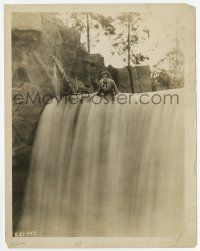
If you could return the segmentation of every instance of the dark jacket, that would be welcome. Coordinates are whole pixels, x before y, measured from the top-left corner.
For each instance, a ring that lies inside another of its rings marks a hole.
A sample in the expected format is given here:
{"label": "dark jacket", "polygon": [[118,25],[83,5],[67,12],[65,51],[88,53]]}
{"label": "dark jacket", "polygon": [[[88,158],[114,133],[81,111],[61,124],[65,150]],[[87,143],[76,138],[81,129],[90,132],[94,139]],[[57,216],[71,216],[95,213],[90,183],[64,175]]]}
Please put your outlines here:
{"label": "dark jacket", "polygon": [[98,88],[97,95],[101,95],[102,94],[106,95],[108,94],[115,95],[119,93],[119,90],[117,88],[115,83],[112,79],[108,78],[109,79],[105,81],[102,79],[100,80]]}

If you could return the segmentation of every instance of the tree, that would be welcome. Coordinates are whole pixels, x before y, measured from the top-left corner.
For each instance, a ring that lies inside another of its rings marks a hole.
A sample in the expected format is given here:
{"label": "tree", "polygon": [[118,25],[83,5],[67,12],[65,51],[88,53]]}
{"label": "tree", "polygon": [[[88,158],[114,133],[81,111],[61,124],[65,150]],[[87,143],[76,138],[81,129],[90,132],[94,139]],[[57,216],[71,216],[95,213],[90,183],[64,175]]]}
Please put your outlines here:
{"label": "tree", "polygon": [[90,30],[89,17],[89,13],[86,13],[86,17],[87,23],[86,21],[87,35],[87,43],[88,53],[90,53]]}
{"label": "tree", "polygon": [[[96,46],[92,43],[96,43],[99,42],[99,38],[100,34],[99,30],[100,30],[104,31],[104,35],[110,35],[114,34],[115,29],[113,25],[112,24],[113,20],[110,16],[106,16],[99,14],[95,13],[85,12],[80,13],[76,12],[71,14],[70,17],[72,24],[71,22],[71,27],[81,33],[82,33],[86,32],[87,48],[88,53],[90,53],[91,46]],[[92,30],[93,32],[90,31]]]}
{"label": "tree", "polygon": [[172,78],[174,79],[178,79],[183,77],[183,71],[184,61],[184,57],[183,53],[180,48],[179,45],[179,41],[177,38],[176,43],[176,45],[172,50],[167,53],[167,59],[169,63],[169,72]]}
{"label": "tree", "polygon": [[167,27],[166,34],[167,37],[171,36],[171,42],[172,40],[174,44],[173,46],[157,63],[153,65],[152,74],[152,80],[153,82],[157,80],[162,73],[164,69],[165,69],[171,80],[171,87],[183,87],[184,81],[184,58],[183,49],[181,44],[184,40],[184,28],[179,24],[177,20],[175,20]]}
{"label": "tree", "polygon": [[132,76],[131,71],[131,64],[137,65],[144,61],[149,59],[149,57],[141,52],[137,52],[135,48],[137,44],[141,43],[150,36],[150,32],[148,28],[142,23],[143,19],[142,14],[141,14],[137,12],[128,12],[130,13],[125,13],[118,15],[116,19],[117,23],[114,27],[118,26],[118,27],[113,34],[111,34],[113,38],[113,42],[112,45],[114,50],[110,53],[113,55],[116,53],[122,57],[122,59],[126,64],[129,75],[131,87],[132,92],[134,92],[134,88]]}
{"label": "tree", "polygon": [[135,46],[143,41],[150,36],[150,32],[149,31],[142,23],[142,16],[141,14],[137,12],[132,12],[134,13],[124,13],[118,16],[117,16],[116,20],[118,21],[117,26],[119,27],[117,31],[115,33],[113,37],[113,41],[112,45],[114,49],[112,52],[113,56],[116,53],[121,56],[122,56],[124,62],[129,66],[132,64],[139,64],[143,61],[147,59],[148,61],[148,57],[147,55],[143,55],[140,51],[138,54],[135,50]]}

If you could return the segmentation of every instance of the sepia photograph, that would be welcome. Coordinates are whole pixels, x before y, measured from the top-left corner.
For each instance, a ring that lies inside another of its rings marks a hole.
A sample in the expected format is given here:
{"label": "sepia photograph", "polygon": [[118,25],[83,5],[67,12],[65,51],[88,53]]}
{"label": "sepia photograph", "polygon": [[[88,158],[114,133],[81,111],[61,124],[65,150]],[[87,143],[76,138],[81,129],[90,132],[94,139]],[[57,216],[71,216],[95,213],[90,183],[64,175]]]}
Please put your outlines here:
{"label": "sepia photograph", "polygon": [[185,4],[117,4],[13,5],[5,5],[5,83],[6,123],[6,240],[8,247],[194,247],[196,243],[196,135],[195,121],[196,117],[195,32],[195,7]]}

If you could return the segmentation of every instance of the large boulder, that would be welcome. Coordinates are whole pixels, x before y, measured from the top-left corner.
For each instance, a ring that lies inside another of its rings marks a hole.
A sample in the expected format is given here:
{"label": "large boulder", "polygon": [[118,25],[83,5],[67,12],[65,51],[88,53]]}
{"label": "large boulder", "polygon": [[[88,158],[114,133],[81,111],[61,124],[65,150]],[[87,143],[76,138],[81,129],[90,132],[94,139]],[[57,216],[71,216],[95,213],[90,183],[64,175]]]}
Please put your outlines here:
{"label": "large boulder", "polygon": [[104,69],[105,67],[104,62],[104,58],[99,54],[90,54],[89,57],[89,69],[90,73],[91,85],[93,89],[93,91],[96,91],[98,88],[98,84],[97,84],[101,78],[101,73]]}
{"label": "large boulder", "polygon": [[95,67],[99,69],[100,70],[102,70],[104,67],[104,59],[102,55],[100,54],[90,54],[89,57],[90,65],[91,67]]}
{"label": "large boulder", "polygon": [[117,85],[119,89],[120,92],[127,93],[131,93],[131,89],[130,80],[129,71],[128,73],[127,67],[123,67],[125,68],[117,68],[118,76],[118,80]]}
{"label": "large boulder", "polygon": [[149,65],[145,65],[143,66],[134,66],[135,69],[137,73],[137,79],[139,83],[139,85],[140,91],[138,92],[150,92],[152,91],[151,82],[151,76],[150,67]]}
{"label": "large boulder", "polygon": [[113,68],[112,66],[108,66],[107,68],[116,84],[121,92],[127,93],[131,93],[132,91],[135,93],[147,92],[151,92],[152,90],[150,68],[149,66],[136,66],[132,67],[132,66],[120,68]]}
{"label": "large boulder", "polygon": [[91,85],[90,74],[90,68],[88,54],[82,46],[78,47],[80,48],[77,48],[75,60],[74,61],[73,66],[70,73],[73,78],[76,79],[76,78],[82,81],[88,89]]}
{"label": "large boulder", "polygon": [[130,67],[129,70],[130,68],[129,74],[131,74],[131,78],[133,87],[133,91],[136,93],[140,93],[141,91],[140,83],[138,77],[137,68],[135,67]]}
{"label": "large boulder", "polygon": [[80,46],[77,50],[76,58],[74,62],[73,67],[71,71],[71,74],[73,78],[77,78],[82,81],[90,93],[96,91],[97,87],[97,83],[100,79],[102,70],[105,68],[104,63],[104,58],[99,54],[88,54],[82,46]]}

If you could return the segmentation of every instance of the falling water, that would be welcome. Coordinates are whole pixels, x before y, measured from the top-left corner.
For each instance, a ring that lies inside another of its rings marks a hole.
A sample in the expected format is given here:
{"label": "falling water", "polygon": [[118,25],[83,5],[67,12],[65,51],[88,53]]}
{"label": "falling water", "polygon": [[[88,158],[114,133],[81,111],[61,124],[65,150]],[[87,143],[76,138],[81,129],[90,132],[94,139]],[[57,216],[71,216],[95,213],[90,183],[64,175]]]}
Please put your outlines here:
{"label": "falling water", "polygon": [[[35,138],[26,189],[23,213],[17,230],[24,232],[35,231],[37,236],[157,236],[172,235],[178,233],[183,223],[184,213],[184,119],[183,112],[183,104],[134,104],[120,104],[115,96],[115,102],[95,104],[88,100],[74,104],[66,103],[64,99],[58,104],[55,100],[45,108],[39,122]],[[182,101],[182,90],[176,90],[180,101]],[[165,93],[160,91],[161,96]]]}

